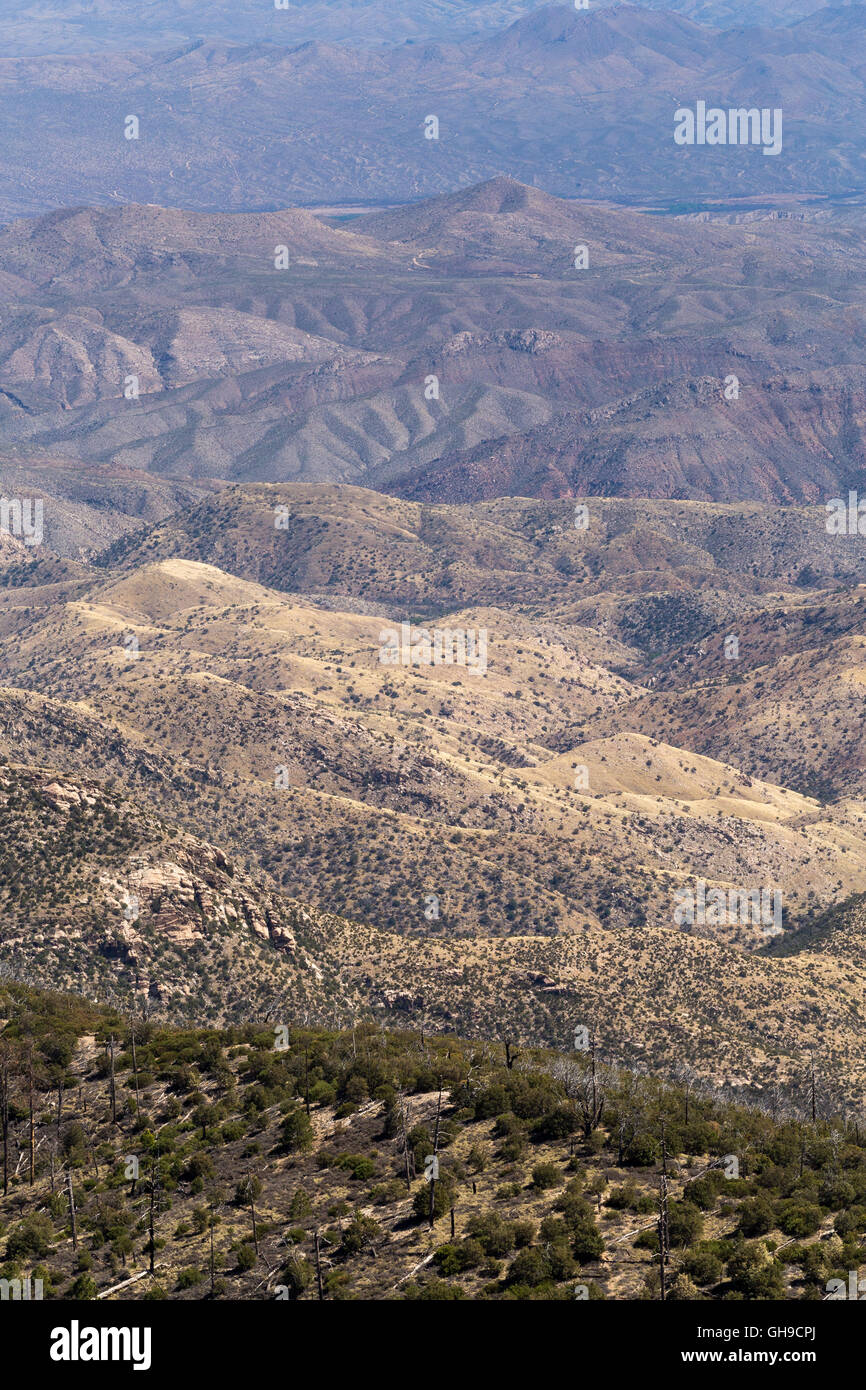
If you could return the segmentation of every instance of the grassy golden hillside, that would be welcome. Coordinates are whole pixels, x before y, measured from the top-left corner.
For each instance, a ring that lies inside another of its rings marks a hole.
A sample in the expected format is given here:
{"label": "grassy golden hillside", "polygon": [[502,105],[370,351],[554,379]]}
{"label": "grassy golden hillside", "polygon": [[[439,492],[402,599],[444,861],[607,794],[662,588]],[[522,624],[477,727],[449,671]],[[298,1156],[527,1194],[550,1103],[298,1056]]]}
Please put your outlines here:
{"label": "grassy golden hillside", "polygon": [[[828,537],[824,508],[597,497],[542,500],[511,496],[465,506],[406,501],[354,486],[252,483],[226,487],[161,522],[117,541],[96,558],[101,566],[139,567],[148,560],[184,557],[214,564],[226,571],[289,592],[342,594],[432,614],[468,604],[496,604],[534,614],[593,611],[602,596],[609,600],[644,648],[664,649],[694,634],[682,622],[734,605],[761,606],[767,593],[858,581],[866,542],[862,536]],[[575,527],[576,503],[587,507],[587,529]],[[674,600],[685,606],[678,619]]]}
{"label": "grassy golden hillside", "polygon": [[[488,665],[483,674],[452,666],[383,666],[379,659],[381,632],[402,615],[394,608],[389,618],[318,604],[300,595],[286,595],[199,561],[157,560],[72,589],[54,586],[37,607],[40,588],[8,589],[2,611],[8,637],[0,646],[0,669],[8,685],[38,692],[111,729],[137,753],[172,764],[172,810],[268,872],[275,884],[318,906],[391,929],[453,934],[576,931],[590,923],[672,926],[675,892],[700,876],[714,885],[783,890],[788,915],[802,914],[822,895],[838,899],[865,887],[863,820],[856,805],[823,811],[815,799],[749,777],[731,761],[696,756],[667,740],[619,732],[587,741],[590,728],[620,729],[636,722],[633,711],[667,698],[648,688],[637,651],[579,625],[484,606],[449,612],[438,625],[488,631]],[[762,932],[734,922],[722,934],[741,945],[761,945]],[[422,910],[430,893],[441,899],[432,925]],[[450,847],[447,866],[440,855],[445,830]],[[150,791],[163,795],[162,777]]]}
{"label": "grassy golden hillside", "polygon": [[[116,843],[97,821],[71,857],[52,865],[53,897],[28,916],[18,897],[1,903],[5,953],[37,980],[111,997],[144,988],[167,1016],[233,1021],[292,998],[294,1009],[422,1021],[458,1032],[562,1045],[577,1019],[591,1018],[618,1060],[666,1071],[685,1058],[718,1086],[795,1085],[812,1051],[846,1094],[860,1085],[862,992],[849,899],[866,891],[866,809],[853,776],[841,795],[832,789],[846,759],[851,772],[860,593],[830,577],[838,561],[815,513],[694,504],[591,502],[589,530],[580,533],[563,503],[507,500],[472,507],[422,506],[351,488],[257,485],[226,490],[106,553],[98,566],[24,557],[0,577],[0,743],[13,789],[5,801],[17,845],[53,846],[42,789],[52,781],[106,800],[125,831]],[[487,669],[381,664],[382,631],[409,619],[430,626],[488,631]],[[709,893],[778,892],[782,928],[737,916],[683,922],[676,905],[701,882]],[[161,884],[184,925],[175,937],[152,894],[134,945],[106,946],[124,925],[121,888],[132,880]],[[808,931],[835,904],[844,924],[813,945]],[[736,661],[723,654],[731,630],[740,636]],[[819,734],[807,721],[835,710]]]}

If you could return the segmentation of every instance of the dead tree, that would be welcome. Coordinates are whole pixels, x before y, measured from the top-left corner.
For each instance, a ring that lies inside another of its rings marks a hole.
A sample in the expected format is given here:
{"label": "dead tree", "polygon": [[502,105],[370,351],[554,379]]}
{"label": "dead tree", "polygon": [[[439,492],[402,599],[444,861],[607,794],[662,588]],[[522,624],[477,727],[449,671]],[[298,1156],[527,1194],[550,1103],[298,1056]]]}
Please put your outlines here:
{"label": "dead tree", "polygon": [[404,1155],[405,1175],[407,1193],[411,1192],[410,1151],[407,1124],[405,1096],[402,1087],[398,1093],[400,1102],[400,1146]]}
{"label": "dead tree", "polygon": [[116,1098],[115,1059],[114,1048],[114,1037],[112,1033],[109,1039],[110,1073],[110,1089],[111,1121],[112,1125],[117,1125]]}
{"label": "dead tree", "polygon": [[319,1301],[324,1301],[324,1294],[321,1269],[321,1259],[319,1230],[317,1226],[314,1236],[316,1271],[317,1281],[318,1297]]}
{"label": "dead tree", "polygon": [[35,1161],[36,1149],[35,1126],[35,1082],[32,1043],[28,1050],[28,1093],[29,1115],[29,1180],[32,1187],[35,1182]]}
{"label": "dead tree", "polygon": [[210,1252],[209,1256],[210,1268],[210,1297],[215,1298],[215,1265],[214,1232],[216,1227],[220,1220],[217,1211],[217,1200],[216,1193],[212,1191],[209,1216],[209,1238]]}
{"label": "dead tree", "polygon": [[77,1251],[77,1231],[76,1214],[71,1169],[67,1169],[67,1187],[70,1219],[73,1250]]}
{"label": "dead tree", "polygon": [[[238,1198],[246,1197],[250,1210],[253,1242],[257,1259],[259,1255],[259,1248],[256,1224],[255,1201],[257,1180],[252,1173],[248,1172],[238,1190]],[[259,1184],[259,1192],[262,1189]]]}
{"label": "dead tree", "polygon": [[134,1084],[135,1093],[136,1115],[140,1116],[140,1102],[135,1033],[135,1018],[133,1013],[130,1020],[131,1036],[131,1046],[133,1066]]}
{"label": "dead tree", "polygon": [[690,1120],[690,1108],[693,1098],[700,1093],[701,1087],[700,1079],[691,1065],[685,1061],[681,1061],[674,1070],[674,1077],[683,1095],[684,1107],[684,1121],[687,1126]]}
{"label": "dead tree", "polygon": [[429,1220],[430,1230],[434,1227],[435,1215],[435,1190],[438,1166],[438,1151],[440,1127],[442,1095],[442,1086],[440,1080],[433,1150],[433,1163],[431,1168],[430,1185]]}
{"label": "dead tree", "polygon": [[815,1062],[814,1053],[810,1053],[809,1062],[809,1090],[811,1122],[814,1127],[817,1121],[817,1092]]}
{"label": "dead tree", "polygon": [[8,1193],[9,1181],[9,1142],[10,1114],[12,1079],[11,1060],[9,1049],[4,1045],[0,1051],[0,1134],[3,1146],[3,1188],[4,1196]]}
{"label": "dead tree", "polygon": [[669,1222],[668,1199],[668,1178],[664,1171],[660,1180],[658,1226],[660,1273],[660,1293],[661,1301],[666,1301],[667,1295],[667,1268],[669,1257]]}
{"label": "dead tree", "polygon": [[575,1109],[585,1140],[589,1140],[594,1130],[598,1128],[603,1116],[606,1099],[606,1071],[598,1065],[595,1036],[591,1040],[588,1063],[584,1065],[573,1059],[560,1059],[552,1066],[552,1075],[562,1086]]}
{"label": "dead tree", "polygon": [[154,1154],[151,1165],[149,1212],[149,1273],[154,1274],[155,1252],[155,1223],[157,1196],[158,1170],[156,1156]]}

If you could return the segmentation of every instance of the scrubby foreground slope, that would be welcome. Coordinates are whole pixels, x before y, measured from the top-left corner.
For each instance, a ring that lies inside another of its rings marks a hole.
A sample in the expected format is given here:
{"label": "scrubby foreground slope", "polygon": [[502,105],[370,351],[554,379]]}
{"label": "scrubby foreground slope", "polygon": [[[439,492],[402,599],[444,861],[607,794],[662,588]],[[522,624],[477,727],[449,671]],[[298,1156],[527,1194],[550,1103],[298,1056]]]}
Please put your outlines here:
{"label": "scrubby foreground slope", "polygon": [[[789,1113],[739,1109],[697,1091],[692,1080],[676,1088],[610,1069],[598,1053],[555,1054],[361,1027],[341,1033],[285,1028],[181,1033],[91,1008],[69,996],[47,995],[0,985],[0,1096],[4,1109],[4,1189],[0,1201],[0,1277],[40,1281],[44,1297],[70,1299],[612,1299],[659,1298],[663,1273],[666,1296],[681,1299],[819,1299],[847,1285],[866,1255],[866,1152],[859,1117],[834,1118],[817,1083]],[[660,1178],[667,1173],[667,1211],[660,1226]]]}

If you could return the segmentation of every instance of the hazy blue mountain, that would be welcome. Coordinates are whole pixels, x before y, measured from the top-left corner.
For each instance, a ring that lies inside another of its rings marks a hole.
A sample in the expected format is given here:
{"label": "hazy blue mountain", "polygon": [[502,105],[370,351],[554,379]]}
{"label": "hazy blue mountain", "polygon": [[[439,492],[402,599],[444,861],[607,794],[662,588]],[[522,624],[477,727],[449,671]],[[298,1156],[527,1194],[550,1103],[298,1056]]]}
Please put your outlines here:
{"label": "hazy blue mountain", "polygon": [[[601,197],[627,201],[849,194],[866,186],[866,8],[862,4],[819,12],[790,27],[713,29],[680,15],[619,4],[583,12],[564,5],[543,6],[496,33],[376,49],[318,41],[288,47],[262,41],[189,40],[161,50],[0,60],[0,120],[4,133],[0,218],[77,204],[152,203],[201,210],[247,210],[332,202],[394,203],[447,192],[505,173],[562,197]],[[782,151],[769,159],[756,145],[680,146],[674,143],[675,111],[698,103],[784,112]],[[438,139],[426,138],[428,115],[438,118]]]}
{"label": "hazy blue mountain", "polygon": [[[212,0],[205,6],[194,0],[142,0],[134,5],[119,5],[113,0],[77,0],[50,5],[34,0],[0,0],[0,40],[5,56],[67,52],[89,52],[136,47],[152,48],[203,37],[220,38],[236,42],[270,41],[291,44],[312,40],[371,44],[394,43],[420,38],[455,39],[477,32],[496,30],[539,7],[545,0],[291,0],[287,8],[278,10],[273,0]],[[821,0],[647,0],[647,8],[677,12],[710,24],[788,24],[821,8]],[[614,0],[591,0],[591,8],[603,8]]]}

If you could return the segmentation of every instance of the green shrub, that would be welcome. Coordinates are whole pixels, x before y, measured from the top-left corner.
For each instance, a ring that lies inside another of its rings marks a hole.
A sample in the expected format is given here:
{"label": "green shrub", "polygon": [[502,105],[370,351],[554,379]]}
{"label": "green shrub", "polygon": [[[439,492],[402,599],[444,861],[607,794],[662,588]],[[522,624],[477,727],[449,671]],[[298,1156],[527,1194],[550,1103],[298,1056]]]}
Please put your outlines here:
{"label": "green shrub", "polygon": [[544,1115],[533,1124],[530,1132],[532,1140],[537,1143],[552,1142],[566,1138],[573,1134],[577,1127],[575,1116],[570,1107],[560,1106]]}
{"label": "green shrub", "polygon": [[738,1230],[746,1237],[754,1237],[765,1234],[772,1229],[775,1223],[775,1217],[772,1205],[765,1197],[759,1197],[753,1200],[743,1203],[739,1212]]}
{"label": "green shrub", "polygon": [[310,1120],[304,1109],[298,1108],[286,1117],[281,1126],[281,1145],[288,1153],[299,1153],[308,1152],[313,1146],[314,1134]]}
{"label": "green shrub", "polygon": [[787,1235],[801,1239],[815,1233],[822,1223],[822,1213],[820,1207],[798,1198],[780,1202],[778,1209],[778,1227]]}
{"label": "green shrub", "polygon": [[668,1204],[668,1236],[671,1247],[681,1247],[690,1245],[700,1238],[703,1230],[703,1222],[699,1209],[690,1203],[682,1201],[675,1201]]}
{"label": "green shrub", "polygon": [[[434,1219],[438,1219],[449,1211],[451,1205],[453,1193],[453,1182],[446,1174],[434,1183]],[[430,1185],[425,1182],[414,1194],[412,1203],[414,1216],[419,1220],[425,1220],[429,1218],[430,1203]]]}
{"label": "green shrub", "polygon": [[434,1262],[442,1275],[455,1275],[479,1266],[484,1258],[484,1250],[479,1241],[470,1238],[461,1242],[444,1245],[438,1248],[434,1256]]}
{"label": "green shrub", "polygon": [[698,1249],[689,1253],[683,1263],[683,1269],[697,1285],[703,1287],[717,1283],[722,1279],[723,1268],[721,1259],[712,1250]]}
{"label": "green shrub", "polygon": [[90,1274],[82,1271],[75,1280],[69,1291],[69,1298],[79,1301],[92,1301],[97,1298],[98,1290],[97,1284]]}
{"label": "green shrub", "polygon": [[532,1184],[539,1191],[547,1190],[563,1185],[564,1177],[558,1166],[553,1162],[538,1163],[532,1170]]}
{"label": "green shrub", "polygon": [[337,1159],[335,1166],[350,1172],[352,1179],[358,1181],[367,1180],[376,1174],[376,1164],[374,1160],[363,1155],[351,1154],[346,1154]]}
{"label": "green shrub", "polygon": [[35,1213],[23,1220],[8,1236],[6,1250],[6,1259],[31,1258],[42,1258],[48,1254],[54,1235],[53,1227],[49,1218],[41,1213]]}

